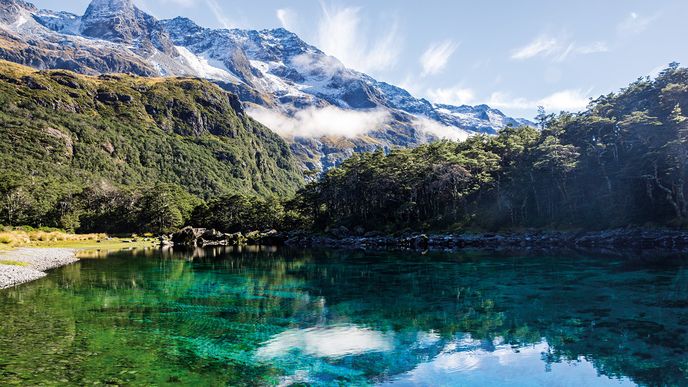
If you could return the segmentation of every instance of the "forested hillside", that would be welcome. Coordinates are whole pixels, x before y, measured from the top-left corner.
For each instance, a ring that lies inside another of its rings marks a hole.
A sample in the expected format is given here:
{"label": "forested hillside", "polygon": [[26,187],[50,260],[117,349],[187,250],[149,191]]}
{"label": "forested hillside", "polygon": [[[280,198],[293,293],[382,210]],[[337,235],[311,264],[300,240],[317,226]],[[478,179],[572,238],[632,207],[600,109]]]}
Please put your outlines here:
{"label": "forested hillside", "polygon": [[188,79],[140,78],[126,75],[87,77],[61,71],[38,72],[4,62],[0,74],[0,149],[2,217],[0,223],[13,225],[54,226],[83,231],[169,231],[186,224],[230,231],[311,229],[317,231],[339,226],[384,231],[466,229],[504,230],[521,228],[600,229],[628,226],[684,226],[688,217],[688,118],[688,70],[673,64],[654,79],[641,78],[619,92],[599,97],[582,113],[539,114],[537,127],[507,127],[494,136],[476,135],[463,142],[443,141],[410,149],[358,154],[300,190],[302,179],[287,145],[277,136],[245,115],[235,97],[207,82]]}
{"label": "forested hillside", "polygon": [[414,149],[394,151],[387,155],[380,152],[355,156],[302,191],[291,205],[301,218],[317,228],[336,225],[391,231],[405,229],[438,229],[472,227],[493,230],[524,227],[597,229],[638,225],[683,226],[688,216],[687,187],[688,129],[688,70],[673,63],[655,79],[641,78],[618,93],[602,96],[590,104],[587,110],[579,114],[562,113],[556,116],[543,113],[538,116],[538,128],[526,127],[504,129],[496,136],[476,135],[463,142],[440,142]]}
{"label": "forested hillside", "polygon": [[[161,217],[141,211],[161,206],[160,211],[167,212],[166,224],[179,224],[201,200],[225,194],[242,194],[262,196],[291,195],[301,186],[303,178],[289,147],[280,137],[244,114],[238,99],[210,82],[195,79],[173,78],[146,78],[124,75],[84,76],[65,71],[38,71],[8,62],[0,63],[0,224],[47,226],[108,231],[132,229]],[[178,198],[170,211],[168,202],[152,203],[167,196]]]}

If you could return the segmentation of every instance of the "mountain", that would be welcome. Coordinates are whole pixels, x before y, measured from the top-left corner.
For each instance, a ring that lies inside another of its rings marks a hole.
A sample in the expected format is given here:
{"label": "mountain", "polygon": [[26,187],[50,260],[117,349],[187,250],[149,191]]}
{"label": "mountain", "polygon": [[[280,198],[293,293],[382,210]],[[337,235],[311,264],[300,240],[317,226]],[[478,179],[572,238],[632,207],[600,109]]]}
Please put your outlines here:
{"label": "mountain", "polygon": [[169,20],[158,20],[137,8],[131,0],[94,0],[83,15],[43,10],[21,0],[0,0],[0,58],[43,69],[51,68],[66,69],[88,74],[126,72],[146,76],[194,76],[212,80],[225,89],[239,95],[249,113],[288,140],[305,167],[312,169],[328,168],[354,153],[379,148],[412,147],[440,137],[463,138],[471,133],[493,133],[508,125],[529,124],[526,120],[512,119],[486,106],[459,106],[439,105],[413,96],[404,89],[376,80],[367,75],[348,68],[339,61],[284,29],[265,30],[215,29],[204,28],[185,18],[179,17]]}
{"label": "mountain", "polygon": [[205,80],[186,78],[147,78],[129,75],[86,76],[63,70],[38,71],[31,68],[0,60],[0,191],[5,192],[7,184],[36,187],[48,182],[57,182],[57,186],[40,192],[40,197],[51,197],[58,190],[80,190],[103,181],[109,184],[132,187],[147,186],[158,182],[174,184],[201,198],[208,199],[219,195],[240,193],[263,196],[292,194],[303,184],[302,172],[287,143],[277,135],[245,114],[236,96]]}

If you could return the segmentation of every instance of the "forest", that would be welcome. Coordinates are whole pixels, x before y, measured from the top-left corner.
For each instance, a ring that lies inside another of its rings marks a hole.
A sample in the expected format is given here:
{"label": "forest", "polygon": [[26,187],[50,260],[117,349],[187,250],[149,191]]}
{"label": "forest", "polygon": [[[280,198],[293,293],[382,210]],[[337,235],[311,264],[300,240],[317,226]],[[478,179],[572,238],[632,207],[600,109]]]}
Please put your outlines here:
{"label": "forest", "polygon": [[373,225],[386,231],[408,228],[420,230],[475,228],[485,230],[532,228],[563,229],[605,229],[630,225],[679,227],[685,225],[688,209],[686,186],[688,154],[688,121],[684,113],[688,107],[688,70],[673,63],[654,79],[640,78],[619,92],[598,97],[581,113],[546,114],[542,108],[537,117],[537,127],[505,128],[497,136],[478,135],[460,143],[443,141],[413,149],[356,155],[301,191],[290,205],[317,230],[330,225]]}
{"label": "forest", "polygon": [[168,232],[186,225],[215,228],[227,232],[271,229],[320,231],[335,226],[357,227],[390,233],[406,230],[515,230],[525,228],[554,229],[604,229],[634,225],[646,227],[682,227],[688,218],[687,177],[688,147],[688,70],[673,63],[655,78],[643,77],[619,91],[592,100],[584,112],[549,114],[541,108],[534,127],[507,127],[494,136],[474,135],[464,142],[440,141],[414,148],[358,154],[299,188],[283,173],[276,174],[282,181],[271,181],[273,187],[290,181],[288,189],[225,189],[217,195],[209,195],[191,182],[167,180],[136,184],[98,179],[72,181],[74,189],[61,196],[55,192],[48,200],[35,192],[46,192],[46,188],[25,183],[26,179],[0,179],[1,209],[0,224],[59,227],[84,232]]}

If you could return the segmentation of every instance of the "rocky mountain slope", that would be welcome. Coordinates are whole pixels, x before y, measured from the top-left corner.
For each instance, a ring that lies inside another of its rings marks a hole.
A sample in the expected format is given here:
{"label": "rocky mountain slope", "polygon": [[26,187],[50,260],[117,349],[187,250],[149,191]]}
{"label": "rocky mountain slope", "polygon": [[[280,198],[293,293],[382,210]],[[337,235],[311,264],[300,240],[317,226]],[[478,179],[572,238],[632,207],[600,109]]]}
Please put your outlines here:
{"label": "rocky mountain slope", "polygon": [[[237,97],[204,80],[185,78],[149,78],[127,75],[86,76],[63,70],[40,71],[0,60],[0,186],[1,190],[7,182],[23,181],[27,186],[39,186],[45,182],[58,182],[60,189],[70,190],[103,182],[125,186],[145,186],[160,182],[175,184],[202,198],[208,198],[223,194],[288,195],[301,186],[303,179],[298,162],[283,139],[245,114]],[[57,194],[46,190],[45,195]]]}
{"label": "rocky mountain slope", "polygon": [[[475,132],[493,133],[505,126],[527,124],[525,120],[514,119],[486,106],[457,106],[439,105],[414,97],[407,91],[347,68],[339,61],[303,41],[296,35],[284,29],[265,30],[213,29],[203,28],[185,17],[160,21],[138,9],[131,0],[94,0],[82,16],[61,12],[41,10],[22,0],[0,0],[0,58],[43,69],[50,68],[68,69],[86,74],[124,72],[147,76],[194,76],[209,79],[240,96],[250,114],[286,138],[305,166],[311,169],[327,168],[354,152],[382,148],[415,146],[439,137],[460,138]],[[334,128],[320,121],[357,122],[355,132],[339,125]]]}

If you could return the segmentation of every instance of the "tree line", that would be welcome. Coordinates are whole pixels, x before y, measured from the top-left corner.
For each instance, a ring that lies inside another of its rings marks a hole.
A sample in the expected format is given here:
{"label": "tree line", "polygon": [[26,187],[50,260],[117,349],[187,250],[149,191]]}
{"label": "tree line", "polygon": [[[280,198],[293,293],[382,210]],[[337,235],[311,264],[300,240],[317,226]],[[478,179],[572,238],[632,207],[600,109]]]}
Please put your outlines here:
{"label": "tree line", "polygon": [[507,127],[494,136],[475,135],[462,142],[440,141],[411,149],[357,154],[289,197],[230,194],[204,200],[189,193],[190,187],[159,183],[149,187],[116,186],[102,182],[83,188],[42,181],[38,183],[25,176],[20,179],[0,179],[1,206],[0,223],[50,226],[88,232],[168,232],[187,224],[230,232],[272,229],[287,230],[302,229],[319,231],[341,226],[391,232],[407,229],[418,230],[552,228],[575,228],[598,229],[635,225],[684,226],[688,217],[688,119],[684,113],[688,107],[688,70],[673,63],[655,78],[641,78],[619,91],[592,100],[586,110],[580,113],[538,114],[535,127]]}
{"label": "tree line", "polygon": [[619,92],[598,97],[581,113],[548,114],[541,108],[535,127],[505,128],[495,136],[476,135],[463,142],[442,141],[412,149],[356,155],[302,190],[290,204],[315,230],[334,225],[361,226],[380,230],[477,228],[487,230],[501,230],[527,227],[544,228],[576,228],[597,229],[639,225],[684,226],[688,217],[687,183],[688,141],[688,120],[684,113],[688,107],[688,70],[673,63],[654,79],[640,78]]}

